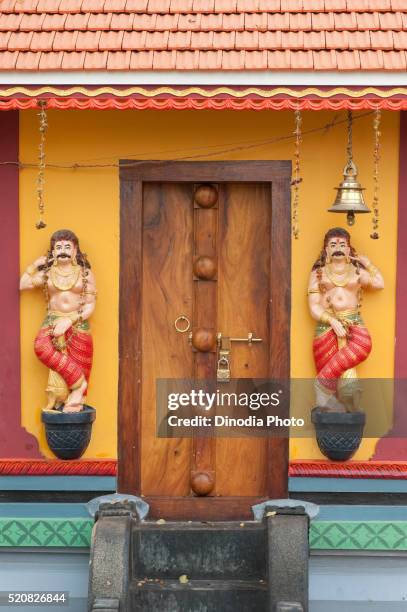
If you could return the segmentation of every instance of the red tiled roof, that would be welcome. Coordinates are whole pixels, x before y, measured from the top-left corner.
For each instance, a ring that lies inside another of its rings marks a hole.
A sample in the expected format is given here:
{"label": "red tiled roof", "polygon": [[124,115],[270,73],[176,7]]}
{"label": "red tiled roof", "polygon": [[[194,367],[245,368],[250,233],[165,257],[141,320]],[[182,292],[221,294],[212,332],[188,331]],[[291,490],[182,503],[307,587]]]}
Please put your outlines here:
{"label": "red tiled roof", "polygon": [[407,0],[0,0],[0,70],[290,70],[378,70],[405,71],[407,47]]}

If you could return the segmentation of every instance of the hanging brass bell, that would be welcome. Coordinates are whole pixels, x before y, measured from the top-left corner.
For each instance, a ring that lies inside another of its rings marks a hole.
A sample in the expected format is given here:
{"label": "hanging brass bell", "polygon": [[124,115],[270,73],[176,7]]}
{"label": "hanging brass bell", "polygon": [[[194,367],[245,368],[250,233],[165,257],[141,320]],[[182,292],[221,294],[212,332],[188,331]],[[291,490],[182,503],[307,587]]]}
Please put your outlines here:
{"label": "hanging brass bell", "polygon": [[338,213],[347,213],[347,222],[351,227],[355,222],[355,214],[371,212],[364,200],[363,191],[364,189],[357,179],[357,168],[352,159],[349,159],[344,169],[343,175],[344,179],[337,188],[337,195],[334,203],[328,211]]}

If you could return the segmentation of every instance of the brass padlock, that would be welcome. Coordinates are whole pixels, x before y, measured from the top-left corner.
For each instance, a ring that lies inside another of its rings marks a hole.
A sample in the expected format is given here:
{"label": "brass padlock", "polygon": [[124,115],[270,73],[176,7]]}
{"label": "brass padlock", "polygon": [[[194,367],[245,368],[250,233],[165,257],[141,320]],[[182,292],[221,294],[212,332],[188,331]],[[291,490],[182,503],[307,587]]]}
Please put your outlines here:
{"label": "brass padlock", "polygon": [[219,357],[217,367],[217,382],[230,382],[231,375],[230,368],[230,338],[221,338],[221,346],[219,352]]}

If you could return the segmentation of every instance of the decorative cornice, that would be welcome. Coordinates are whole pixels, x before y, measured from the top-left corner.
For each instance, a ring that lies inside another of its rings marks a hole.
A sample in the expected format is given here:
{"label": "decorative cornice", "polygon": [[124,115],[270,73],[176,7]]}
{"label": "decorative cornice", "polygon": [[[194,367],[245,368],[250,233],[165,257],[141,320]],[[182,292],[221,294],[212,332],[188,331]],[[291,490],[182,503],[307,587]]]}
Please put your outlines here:
{"label": "decorative cornice", "polygon": [[133,109],[144,110],[148,109],[161,110],[201,110],[205,109],[222,110],[283,110],[292,109],[315,110],[327,109],[336,110],[351,108],[355,110],[380,108],[397,111],[407,109],[407,87],[383,88],[374,87],[356,88],[340,87],[326,88],[308,87],[300,88],[278,87],[261,88],[257,87],[218,87],[214,88],[194,87],[114,87],[110,86],[96,87],[73,86],[69,87],[55,87],[51,86],[31,87],[15,86],[0,89],[0,110],[18,109],[23,110],[36,108],[39,99],[47,100],[48,108],[65,109],[93,109],[104,110],[115,109],[122,110]]}
{"label": "decorative cornice", "polygon": [[117,469],[117,461],[113,459],[105,460],[76,460],[70,461],[48,460],[18,460],[9,459],[0,461],[0,476],[98,476],[115,476]]}
{"label": "decorative cornice", "polygon": [[[407,551],[407,521],[320,521],[316,520],[311,523],[310,530],[310,546],[312,550],[387,551]],[[1,518],[0,523],[0,547],[11,547],[16,548],[29,547],[36,548],[40,547],[85,548],[90,548],[93,520],[85,518],[68,519],[50,518],[45,519],[13,518]]]}

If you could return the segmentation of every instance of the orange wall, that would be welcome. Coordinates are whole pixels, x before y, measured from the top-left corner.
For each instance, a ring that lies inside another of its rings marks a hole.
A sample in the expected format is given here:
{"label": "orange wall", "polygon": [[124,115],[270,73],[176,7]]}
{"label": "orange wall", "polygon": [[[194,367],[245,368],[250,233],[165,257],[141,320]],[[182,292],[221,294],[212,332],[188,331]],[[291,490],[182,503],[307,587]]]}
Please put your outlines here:
{"label": "orange wall", "polygon": [[[46,251],[50,234],[61,227],[72,228],[78,235],[96,273],[99,295],[92,325],[95,344],[95,357],[88,402],[98,409],[93,438],[85,457],[116,457],[116,431],[118,352],[119,190],[117,168],[55,169],[48,167],[46,173],[46,230],[34,230],[36,218],[36,169],[22,169],[20,176],[20,200],[21,270]],[[169,159],[191,156],[195,159],[293,159],[293,145],[290,141],[264,142],[293,132],[293,116],[292,112],[139,111],[50,111],[46,147],[47,163],[116,163],[120,158]],[[345,125],[339,125],[328,131],[305,135],[302,147],[302,182],[300,196],[300,239],[293,242],[292,287],[292,377],[310,377],[314,375],[311,347],[314,325],[307,310],[306,289],[310,269],[320,250],[323,234],[332,226],[345,223],[344,218],[325,212],[332,203],[345,161]],[[381,240],[370,241],[371,215],[360,216],[352,232],[352,239],[358,251],[367,255],[384,273],[387,288],[379,294],[366,296],[363,307],[364,317],[373,337],[374,349],[367,362],[359,368],[363,377],[392,377],[394,357],[395,294],[399,114],[383,113],[382,127],[381,196]],[[42,451],[49,456],[40,421],[40,410],[45,400],[46,370],[33,355],[32,342],[43,317],[45,307],[40,291],[23,294],[21,299],[22,417],[24,426],[39,438]],[[372,197],[372,115],[354,121],[354,153],[368,204]],[[20,113],[20,157],[22,162],[36,162],[39,137],[36,112],[26,111]],[[291,458],[321,458],[315,441],[294,439],[291,443]],[[331,112],[304,112],[303,131],[321,126],[332,120],[335,114]],[[371,457],[376,440],[364,440],[356,458]]]}

